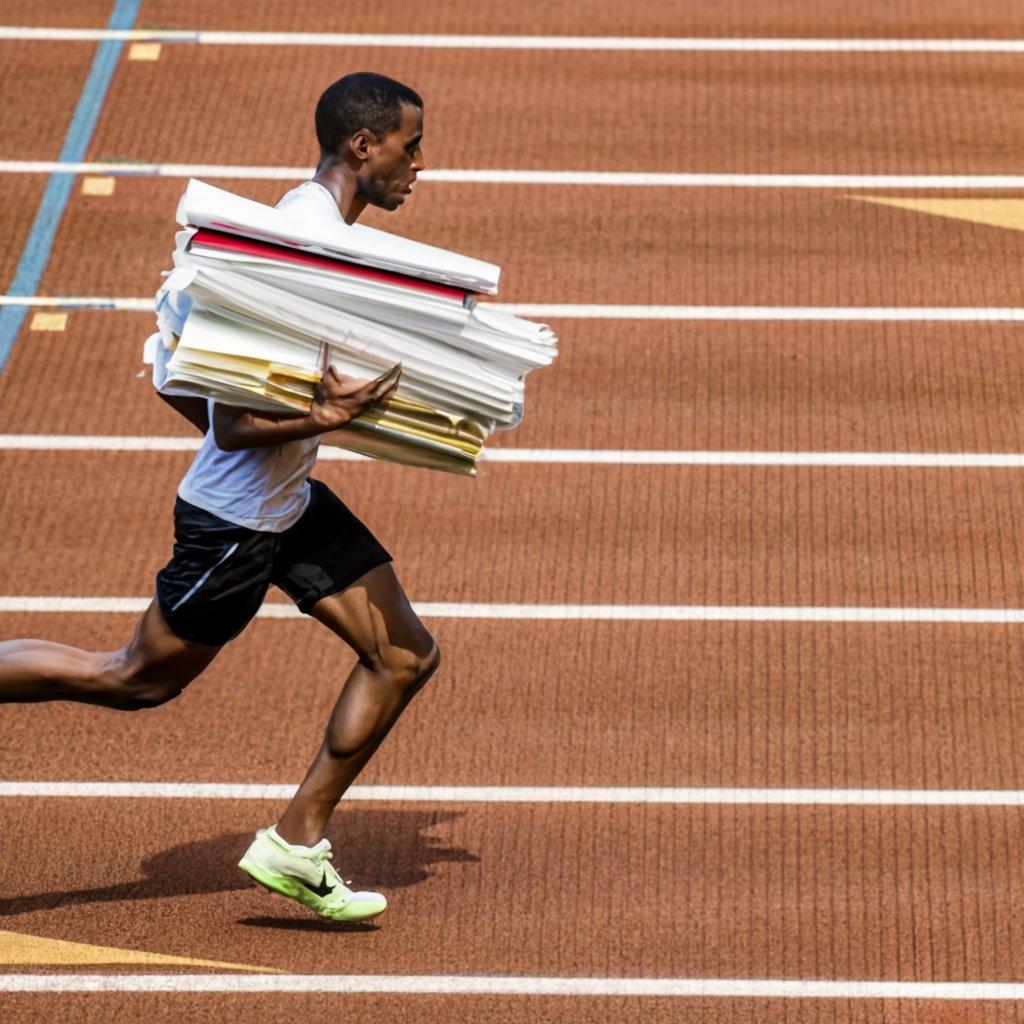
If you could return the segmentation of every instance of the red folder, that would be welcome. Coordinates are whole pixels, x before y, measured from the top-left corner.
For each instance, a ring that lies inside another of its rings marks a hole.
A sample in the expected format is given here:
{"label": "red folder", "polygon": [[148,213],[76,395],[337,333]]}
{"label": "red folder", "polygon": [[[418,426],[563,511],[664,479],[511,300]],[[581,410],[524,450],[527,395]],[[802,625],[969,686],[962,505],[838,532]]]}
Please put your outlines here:
{"label": "red folder", "polygon": [[399,286],[446,298],[463,305],[471,293],[449,286],[394,272],[370,268],[320,254],[200,227],[190,241],[189,247],[197,244],[224,252],[263,257],[277,262],[302,266],[310,266],[381,283]]}

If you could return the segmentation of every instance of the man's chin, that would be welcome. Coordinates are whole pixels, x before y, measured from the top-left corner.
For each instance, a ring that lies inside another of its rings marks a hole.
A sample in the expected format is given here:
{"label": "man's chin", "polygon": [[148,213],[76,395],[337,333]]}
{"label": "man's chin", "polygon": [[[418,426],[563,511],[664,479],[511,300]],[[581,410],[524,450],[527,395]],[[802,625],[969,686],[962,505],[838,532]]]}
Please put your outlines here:
{"label": "man's chin", "polygon": [[402,194],[393,195],[377,199],[370,200],[368,205],[390,212],[395,210],[404,203],[406,196]]}

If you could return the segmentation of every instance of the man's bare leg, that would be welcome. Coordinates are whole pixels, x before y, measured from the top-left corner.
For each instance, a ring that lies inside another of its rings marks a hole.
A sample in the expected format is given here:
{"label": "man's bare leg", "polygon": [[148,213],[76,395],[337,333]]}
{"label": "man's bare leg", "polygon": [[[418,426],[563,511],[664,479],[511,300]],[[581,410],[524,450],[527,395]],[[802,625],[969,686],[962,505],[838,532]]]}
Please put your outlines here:
{"label": "man's bare leg", "polygon": [[293,845],[312,846],[319,841],[338,802],[376,750],[412,698],[437,668],[441,656],[432,638],[416,616],[389,563],[373,569],[344,592],[322,599],[310,613],[354,648],[360,659],[347,679],[331,715],[323,743],[302,784],[280,820],[276,832]]}
{"label": "man's bare leg", "polygon": [[115,652],[90,652],[44,640],[16,640],[0,643],[0,703],[21,703],[64,700],[86,703],[122,710],[131,710],[155,706],[175,697],[213,661],[220,649],[188,642],[176,636],[165,623],[155,600],[140,619],[129,643]]}

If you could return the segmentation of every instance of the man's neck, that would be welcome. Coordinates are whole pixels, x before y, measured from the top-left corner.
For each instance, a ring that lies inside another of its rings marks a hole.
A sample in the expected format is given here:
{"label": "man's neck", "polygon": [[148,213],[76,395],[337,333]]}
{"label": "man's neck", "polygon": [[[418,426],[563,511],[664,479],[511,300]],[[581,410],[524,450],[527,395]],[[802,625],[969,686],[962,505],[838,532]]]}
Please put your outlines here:
{"label": "man's neck", "polygon": [[366,202],[358,197],[354,173],[345,163],[329,158],[321,161],[312,180],[316,181],[330,192],[344,221],[349,224],[354,223],[365,208]]}

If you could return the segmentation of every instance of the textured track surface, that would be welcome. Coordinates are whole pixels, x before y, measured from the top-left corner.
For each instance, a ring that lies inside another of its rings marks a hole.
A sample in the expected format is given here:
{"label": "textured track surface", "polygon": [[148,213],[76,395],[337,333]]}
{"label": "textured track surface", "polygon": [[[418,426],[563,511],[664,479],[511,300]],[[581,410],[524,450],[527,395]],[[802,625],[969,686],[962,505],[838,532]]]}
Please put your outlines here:
{"label": "textured track surface", "polygon": [[[843,323],[592,321],[560,318],[552,325],[572,338],[552,368],[530,378],[527,414],[519,429],[490,439],[488,447],[774,451],[1020,452],[1024,447],[1024,370],[1018,357],[1019,325],[992,323]],[[0,432],[198,437],[189,424],[153,398],[138,344],[153,324],[150,313],[73,310],[64,333],[23,333],[0,380]],[[122,382],[116,404],[102,387],[77,385],[74,402],[39,404],[38,393],[23,381],[47,379],[56,372],[82,383],[101,376]],[[657,369],[652,380],[638,373],[638,363]]]}
{"label": "textured track surface", "polygon": [[[1022,306],[1024,291],[1016,263],[1021,239],[1017,232],[858,201],[851,193],[814,189],[690,189],[466,185],[427,182],[417,186],[415,200],[392,216],[371,212],[366,222],[408,236],[477,254],[504,267],[500,298],[506,302],[806,306]],[[119,179],[114,197],[72,196],[41,286],[43,295],[141,296],[154,293],[173,249],[174,213],[182,187],[180,179]],[[218,179],[217,184],[270,204],[288,187],[287,183]],[[283,166],[311,166],[314,157],[308,152],[282,157]],[[103,259],[81,255],[90,253],[96,238],[106,239]],[[701,324],[679,327],[679,336],[709,329]],[[613,344],[614,333],[597,343]]]}

